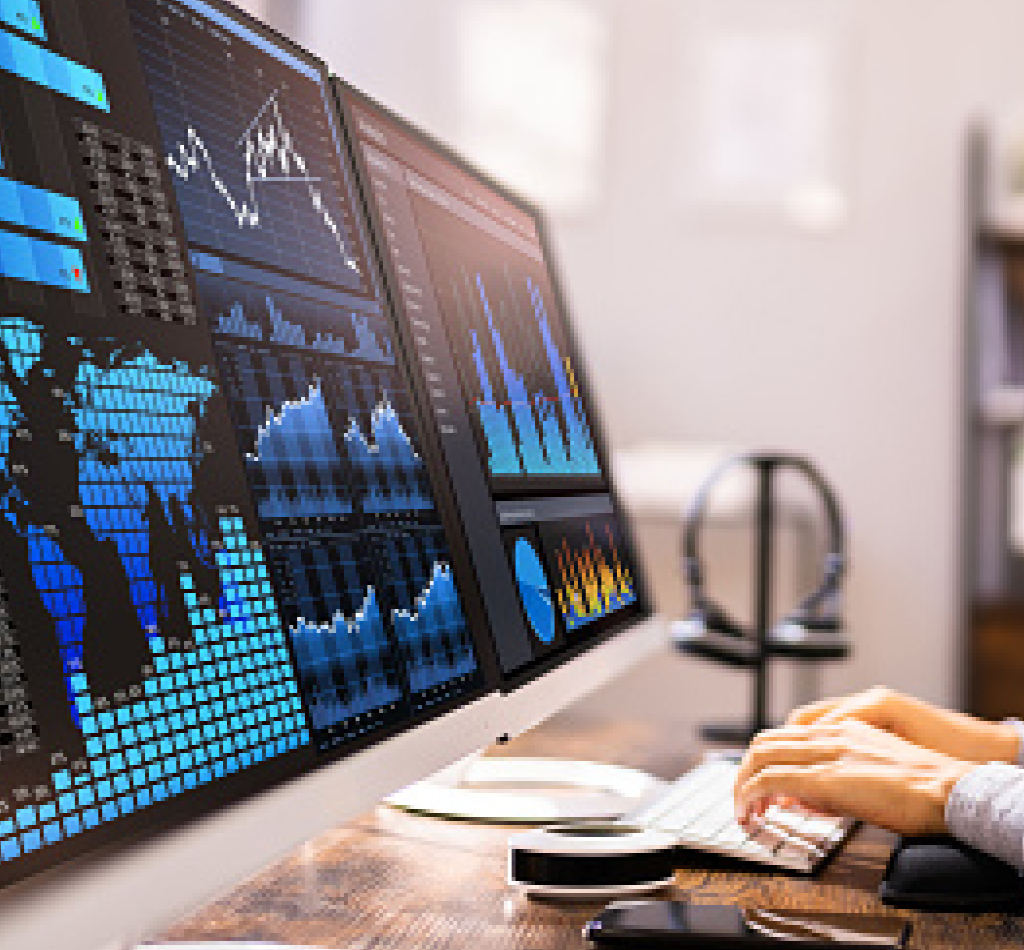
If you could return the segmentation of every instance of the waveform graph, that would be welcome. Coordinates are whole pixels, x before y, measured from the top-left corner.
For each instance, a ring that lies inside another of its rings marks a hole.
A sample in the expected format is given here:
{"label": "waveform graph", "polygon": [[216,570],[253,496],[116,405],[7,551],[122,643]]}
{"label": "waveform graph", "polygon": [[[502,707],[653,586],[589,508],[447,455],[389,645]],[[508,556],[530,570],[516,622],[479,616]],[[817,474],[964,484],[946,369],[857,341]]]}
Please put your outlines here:
{"label": "waveform graph", "polygon": [[373,364],[394,365],[395,361],[392,332],[382,314],[375,308],[365,310],[353,306],[351,297],[308,285],[306,295],[256,285],[222,275],[200,271],[197,276],[200,303],[209,320],[215,334],[245,340],[255,341]]}
{"label": "waveform graph", "polygon": [[380,559],[387,566],[385,579],[392,608],[390,617],[410,688],[414,694],[424,694],[471,679],[478,670],[478,663],[454,577],[450,555],[442,532],[436,528],[403,531],[390,531],[375,539]]}
{"label": "waveform graph", "polygon": [[564,643],[563,622],[547,566],[544,562],[542,544],[538,530],[530,527],[503,530],[503,539],[517,588],[521,607],[526,621],[535,655],[540,656],[558,648]]}
{"label": "waveform graph", "polygon": [[191,242],[355,289],[363,286],[364,263],[353,217],[353,193],[334,134],[322,83],[270,53],[196,17],[189,17],[144,0],[130,0],[129,6],[170,172]]}
{"label": "waveform graph", "polygon": [[302,543],[271,545],[268,556],[281,594],[281,605],[286,618],[298,681],[308,709],[311,725],[319,734],[345,732],[358,717],[375,717],[391,713],[403,698],[396,658],[387,631],[387,623],[379,594],[366,570],[367,559],[356,537],[339,536]]}
{"label": "waveform graph", "polygon": [[616,517],[609,515],[599,515],[592,517],[544,523],[540,526],[546,561],[551,564],[555,600],[563,622],[570,636],[635,604],[639,598],[624,542]]}
{"label": "waveform graph", "polygon": [[338,429],[330,410],[330,382],[317,373],[318,368],[297,355],[271,353],[221,340],[216,345],[229,402],[241,440],[249,481],[261,519],[329,518],[344,519],[354,514],[354,491],[350,468],[342,457]]}

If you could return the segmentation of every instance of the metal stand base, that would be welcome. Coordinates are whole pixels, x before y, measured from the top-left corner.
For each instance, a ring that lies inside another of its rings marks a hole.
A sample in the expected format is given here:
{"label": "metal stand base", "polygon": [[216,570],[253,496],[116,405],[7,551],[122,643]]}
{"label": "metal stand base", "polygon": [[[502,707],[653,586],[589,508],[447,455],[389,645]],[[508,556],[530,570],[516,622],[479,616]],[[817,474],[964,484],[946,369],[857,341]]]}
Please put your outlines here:
{"label": "metal stand base", "polygon": [[701,738],[706,742],[731,746],[737,748],[745,748],[751,740],[763,727],[756,727],[752,724],[728,723],[708,723],[701,725],[699,730]]}

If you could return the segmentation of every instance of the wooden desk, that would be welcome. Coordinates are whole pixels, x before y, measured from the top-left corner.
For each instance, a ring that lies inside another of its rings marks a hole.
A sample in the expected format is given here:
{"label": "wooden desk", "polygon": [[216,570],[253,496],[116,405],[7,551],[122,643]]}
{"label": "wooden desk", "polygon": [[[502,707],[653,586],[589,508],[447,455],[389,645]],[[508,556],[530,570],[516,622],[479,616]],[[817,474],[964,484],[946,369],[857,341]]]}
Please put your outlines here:
{"label": "wooden desk", "polygon": [[[381,808],[359,820],[321,836],[161,935],[164,940],[247,939],[365,950],[480,950],[505,947],[538,950],[586,947],[580,929],[600,905],[547,903],[526,899],[505,884],[505,842],[510,829],[416,817]],[[890,913],[875,896],[893,838],[876,828],[863,828],[815,879],[805,879],[737,864],[715,864],[708,856],[685,856],[674,890],[659,895],[701,902]],[[584,709],[568,710],[504,749],[508,754],[550,755],[596,759],[643,768],[669,779],[679,774],[693,758],[693,724],[674,719],[656,722],[589,700]],[[996,915],[979,916],[906,914],[916,922],[912,946],[929,950],[1024,947],[1024,920]],[[650,675],[647,666],[631,676]]]}

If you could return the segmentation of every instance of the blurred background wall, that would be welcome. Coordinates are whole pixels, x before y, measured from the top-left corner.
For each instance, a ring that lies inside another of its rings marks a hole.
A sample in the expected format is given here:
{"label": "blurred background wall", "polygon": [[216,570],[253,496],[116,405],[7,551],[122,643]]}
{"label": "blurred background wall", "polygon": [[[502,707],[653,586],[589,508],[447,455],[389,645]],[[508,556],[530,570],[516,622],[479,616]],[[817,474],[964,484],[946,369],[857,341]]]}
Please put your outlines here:
{"label": "blurred background wall", "polygon": [[[845,65],[836,106],[843,112],[842,210],[826,228],[804,228],[776,214],[709,214],[673,197],[687,149],[685,81],[679,77],[691,0],[591,0],[603,23],[596,39],[607,108],[589,129],[600,141],[587,200],[553,210],[555,235],[577,325],[614,446],[625,447],[653,439],[712,441],[790,449],[816,457],[840,490],[853,532],[847,619],[858,650],[852,662],[827,674],[830,690],[886,682],[932,700],[957,702],[960,686],[959,606],[963,299],[965,272],[965,135],[971,117],[1024,89],[1024,6],[1015,0],[897,0],[843,4]],[[335,72],[443,138],[469,146],[466,116],[475,90],[466,88],[466,9],[489,0],[249,0],[249,8],[323,57]],[[538,112],[551,109],[528,61],[517,55],[517,33],[509,30],[506,69],[510,84]],[[509,8],[530,0],[496,0]]]}

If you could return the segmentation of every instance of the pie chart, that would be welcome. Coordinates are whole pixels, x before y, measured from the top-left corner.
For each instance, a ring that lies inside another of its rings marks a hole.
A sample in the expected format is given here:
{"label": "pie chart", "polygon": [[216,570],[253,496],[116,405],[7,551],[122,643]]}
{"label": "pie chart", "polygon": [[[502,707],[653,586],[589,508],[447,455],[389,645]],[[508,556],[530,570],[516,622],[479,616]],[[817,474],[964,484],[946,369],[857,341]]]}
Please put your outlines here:
{"label": "pie chart", "polygon": [[527,538],[519,537],[516,541],[514,549],[514,568],[522,603],[528,620],[537,638],[545,645],[551,644],[555,639],[556,631],[556,620],[554,603],[548,580],[536,550]]}

